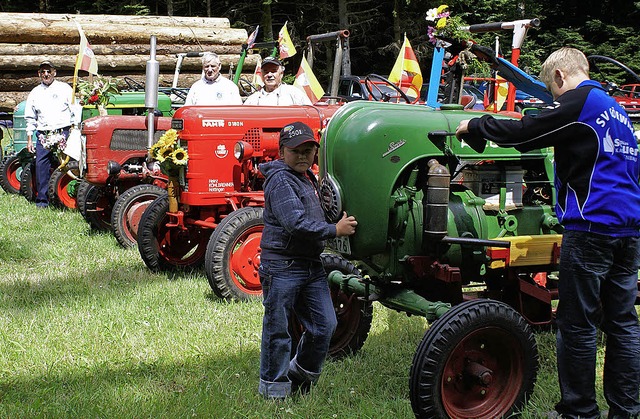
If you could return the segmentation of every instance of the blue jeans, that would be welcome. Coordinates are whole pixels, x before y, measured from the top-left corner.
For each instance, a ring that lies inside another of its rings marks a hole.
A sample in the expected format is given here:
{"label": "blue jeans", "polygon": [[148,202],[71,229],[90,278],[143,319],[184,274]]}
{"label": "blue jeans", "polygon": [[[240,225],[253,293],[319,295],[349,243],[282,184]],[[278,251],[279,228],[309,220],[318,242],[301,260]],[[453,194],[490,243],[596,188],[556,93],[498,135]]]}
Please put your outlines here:
{"label": "blue jeans", "polygon": [[639,390],[640,386],[640,327],[636,310],[634,305],[637,293],[638,270],[640,265],[640,237],[617,238],[587,232],[565,231],[563,236],[560,259],[559,303],[557,313],[557,347],[558,369],[561,398],[555,409],[566,418],[599,419],[600,415],[596,400],[595,382],[596,376],[596,330],[599,325],[606,336],[606,344],[603,379],[604,394],[609,406],[609,417],[622,418],[636,417],[640,412]]}
{"label": "blue jeans", "polygon": [[[324,268],[320,261],[297,260],[262,260],[259,271],[263,294],[264,313],[261,348],[259,393],[268,398],[284,398],[291,393],[292,382],[296,385],[310,385],[317,381],[322,369],[337,322]],[[306,330],[298,344],[295,357],[291,360],[291,338],[288,330],[289,320],[293,310]]]}

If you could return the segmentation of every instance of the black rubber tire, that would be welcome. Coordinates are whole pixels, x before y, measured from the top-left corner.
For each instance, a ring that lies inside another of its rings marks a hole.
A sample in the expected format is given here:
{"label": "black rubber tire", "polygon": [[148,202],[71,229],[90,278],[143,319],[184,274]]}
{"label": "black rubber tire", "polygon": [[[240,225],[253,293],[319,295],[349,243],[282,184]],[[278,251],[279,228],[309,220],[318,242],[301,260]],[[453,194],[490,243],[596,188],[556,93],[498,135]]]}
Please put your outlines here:
{"label": "black rubber tire", "polygon": [[225,217],[214,230],[208,242],[205,258],[205,269],[209,284],[216,295],[227,300],[246,300],[262,296],[262,291],[258,274],[259,260],[259,244],[264,223],[262,218],[263,208],[259,207],[245,207],[232,212]]}
{"label": "black rubber tire", "polygon": [[17,154],[12,154],[4,158],[0,164],[0,186],[7,194],[20,194],[20,179],[22,171],[20,160]]}
{"label": "black rubber tire", "polygon": [[71,161],[66,165],[66,169],[62,172],[58,167],[54,170],[49,180],[48,187],[49,204],[57,208],[77,209],[77,192],[72,195],[67,188],[73,183],[79,182],[67,173],[69,171],[73,172],[77,178],[78,174],[78,161]]}
{"label": "black rubber tire", "polygon": [[77,187],[76,196],[76,200],[78,205],[78,209],[84,219],[88,222],[86,215],[86,204],[87,194],[89,189],[92,185],[85,180],[80,180]]}
{"label": "black rubber tire", "polygon": [[[410,372],[410,398],[413,411],[417,418],[480,417],[508,417],[521,409],[533,391],[538,368],[538,351],[533,331],[524,318],[507,304],[493,300],[477,299],[456,305],[435,322],[427,331],[415,353]],[[483,371],[470,374],[471,366],[477,366]],[[480,376],[487,378],[488,382],[480,383]]]}
{"label": "black rubber tire", "polygon": [[210,238],[211,230],[189,225],[186,231],[173,227],[166,227],[170,219],[168,214],[169,204],[168,195],[163,195],[154,200],[146,209],[142,215],[138,229],[138,250],[146,266],[153,271],[174,271],[180,269],[197,269],[205,262],[206,244]]}
{"label": "black rubber tire", "polygon": [[105,198],[104,187],[99,187],[90,183],[85,194],[83,191],[85,218],[92,228],[97,231],[110,231],[111,227],[110,223],[112,206],[109,202],[107,196]]}
{"label": "black rubber tire", "polygon": [[20,181],[20,194],[26,198],[28,202],[35,202],[37,193],[37,189],[35,175],[35,162],[31,162],[23,168],[23,169]]}
{"label": "black rubber tire", "polygon": [[123,192],[116,200],[111,213],[111,224],[115,238],[122,247],[127,248],[133,247],[137,245],[137,234],[139,217],[135,217],[137,221],[133,223],[130,222],[130,212],[134,210],[136,214],[141,214],[145,207],[144,203],[149,204],[160,196],[167,193],[166,190],[159,186],[151,184],[140,184],[132,187]]}
{"label": "black rubber tire", "polygon": [[[336,360],[355,353],[362,348],[370,331],[373,313],[373,307],[372,302],[359,299],[355,294],[347,295],[337,286],[330,284],[330,289],[338,324],[331,341],[328,355]],[[324,253],[321,257],[326,273],[337,270],[344,274],[360,275],[359,270],[349,261],[336,254]],[[304,330],[296,316],[292,314],[289,326],[289,332],[292,338],[292,357],[295,355],[295,350]]]}

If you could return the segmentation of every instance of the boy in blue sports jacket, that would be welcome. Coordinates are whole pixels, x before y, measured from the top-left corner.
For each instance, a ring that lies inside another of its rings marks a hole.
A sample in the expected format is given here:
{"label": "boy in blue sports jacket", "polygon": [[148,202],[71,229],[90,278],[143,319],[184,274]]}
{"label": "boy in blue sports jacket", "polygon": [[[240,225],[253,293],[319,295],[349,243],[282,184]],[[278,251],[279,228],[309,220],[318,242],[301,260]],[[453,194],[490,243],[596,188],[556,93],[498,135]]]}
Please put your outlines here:
{"label": "boy in blue sports jacket", "polygon": [[[264,226],[261,241],[261,259],[259,271],[263,294],[264,314],[261,347],[259,393],[269,399],[282,399],[297,391],[306,392],[319,378],[337,322],[325,272],[320,257],[326,239],[354,234],[357,223],[354,217],[345,215],[335,224],[327,222],[318,197],[318,182],[310,168],[313,164],[319,145],[311,128],[302,122],[295,122],[283,127],[279,138],[280,159],[259,165],[259,169],[266,179],[264,185],[265,207],[263,214]],[[289,319],[294,312],[305,329],[295,352],[295,356],[291,360],[291,338],[288,332]]]}
{"label": "boy in blue sports jacket", "polygon": [[605,398],[609,405],[609,418],[637,418],[640,412],[640,327],[635,306],[640,260],[640,169],[638,151],[632,124],[624,110],[609,96],[598,82],[589,79],[589,64],[583,53],[573,48],[561,48],[550,55],[542,66],[540,77],[555,98],[554,104],[534,116],[523,116],[521,120],[498,120],[489,115],[460,122],[455,134],[472,144],[486,138],[501,146],[514,147],[522,152],[553,145],[555,163],[556,213],[564,229],[559,267],[559,303],[557,311],[557,347],[558,371],[561,399],[554,409],[564,418],[600,419],[595,390],[596,348],[596,331],[601,308],[603,317],[601,327],[607,336],[603,383]]}

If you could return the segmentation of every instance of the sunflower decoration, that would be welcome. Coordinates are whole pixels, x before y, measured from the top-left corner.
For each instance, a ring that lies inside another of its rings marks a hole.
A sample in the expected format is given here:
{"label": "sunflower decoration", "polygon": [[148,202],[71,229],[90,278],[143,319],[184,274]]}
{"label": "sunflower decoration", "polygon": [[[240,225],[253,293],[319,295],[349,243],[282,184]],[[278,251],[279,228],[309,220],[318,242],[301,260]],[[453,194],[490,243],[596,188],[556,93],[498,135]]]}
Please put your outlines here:
{"label": "sunflower decoration", "polygon": [[163,134],[155,144],[149,149],[149,153],[152,158],[159,162],[162,172],[169,176],[178,176],[180,170],[186,166],[188,161],[188,154],[186,150],[179,145],[176,129],[170,129]]}

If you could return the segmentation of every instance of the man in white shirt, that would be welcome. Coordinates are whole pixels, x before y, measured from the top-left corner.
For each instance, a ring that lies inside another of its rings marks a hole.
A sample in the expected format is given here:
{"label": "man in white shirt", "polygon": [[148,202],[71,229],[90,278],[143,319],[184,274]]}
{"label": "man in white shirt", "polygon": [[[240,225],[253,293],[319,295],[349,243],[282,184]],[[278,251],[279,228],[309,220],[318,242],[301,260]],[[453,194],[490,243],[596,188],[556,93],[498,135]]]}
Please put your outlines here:
{"label": "man in white shirt", "polygon": [[237,86],[230,80],[220,75],[221,63],[217,54],[210,52],[205,52],[202,57],[202,63],[203,69],[202,78],[194,83],[191,87],[185,100],[185,105],[198,105],[202,106],[213,105],[242,105],[242,100]]}
{"label": "man in white shirt", "polygon": [[284,73],[284,67],[280,60],[273,57],[266,57],[261,64],[261,76],[265,86],[260,90],[252,94],[245,100],[244,105],[277,106],[304,105],[312,105],[311,101],[303,91],[294,86],[284,84],[282,80]]}
{"label": "man in white shirt", "polygon": [[36,204],[37,208],[46,208],[48,204],[48,186],[52,164],[55,160],[52,151],[44,146],[45,139],[49,134],[61,134],[67,139],[71,125],[80,122],[81,115],[76,115],[72,88],[66,83],[55,80],[56,68],[50,61],[43,61],[39,67],[38,73],[41,81],[40,85],[36,86],[28,95],[25,108],[25,114],[27,138],[27,150],[36,153],[36,183],[37,187]]}

